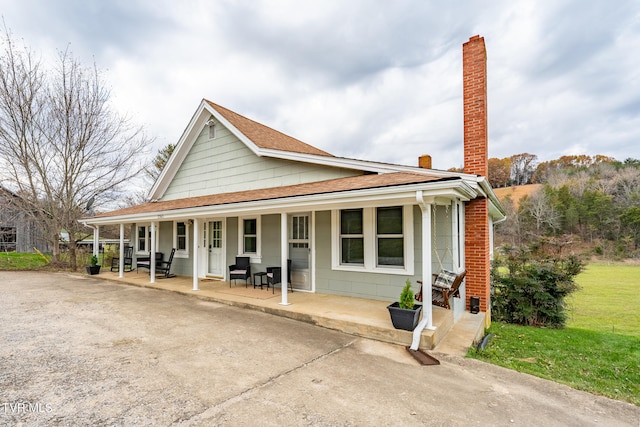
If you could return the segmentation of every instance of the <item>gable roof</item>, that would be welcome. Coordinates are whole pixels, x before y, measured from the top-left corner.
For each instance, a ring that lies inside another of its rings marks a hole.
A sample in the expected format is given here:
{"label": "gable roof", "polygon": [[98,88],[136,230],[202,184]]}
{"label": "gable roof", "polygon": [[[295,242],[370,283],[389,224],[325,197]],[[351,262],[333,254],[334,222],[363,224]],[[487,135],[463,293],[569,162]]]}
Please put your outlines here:
{"label": "gable roof", "polygon": [[205,102],[216,111],[238,130],[260,148],[323,156],[333,156],[326,152],[276,130],[241,115],[205,99]]}
{"label": "gable roof", "polygon": [[[172,211],[176,210],[273,199],[284,199],[298,196],[315,195],[365,189],[440,181],[447,182],[459,181],[468,197],[488,197],[496,207],[498,218],[505,215],[486,178],[475,175],[355,159],[337,157],[203,98],[187,126],[159,177],[152,187],[149,194],[153,202],[99,215],[94,218],[100,218],[143,215],[152,212]],[[356,176],[282,187],[201,196],[165,201],[156,201],[161,199],[199,135],[211,119],[225,127],[256,155],[318,165],[355,170],[365,174]]]}

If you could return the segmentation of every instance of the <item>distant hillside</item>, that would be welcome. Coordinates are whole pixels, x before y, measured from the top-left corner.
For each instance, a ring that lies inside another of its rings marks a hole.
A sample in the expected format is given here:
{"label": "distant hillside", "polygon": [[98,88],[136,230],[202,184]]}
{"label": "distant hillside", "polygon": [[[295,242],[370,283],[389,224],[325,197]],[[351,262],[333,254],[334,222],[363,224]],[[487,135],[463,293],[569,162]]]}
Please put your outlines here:
{"label": "distant hillside", "polygon": [[520,199],[526,195],[529,195],[535,192],[542,187],[542,184],[529,184],[525,185],[515,186],[499,188],[494,189],[495,194],[501,201],[510,196],[516,208],[518,207]]}

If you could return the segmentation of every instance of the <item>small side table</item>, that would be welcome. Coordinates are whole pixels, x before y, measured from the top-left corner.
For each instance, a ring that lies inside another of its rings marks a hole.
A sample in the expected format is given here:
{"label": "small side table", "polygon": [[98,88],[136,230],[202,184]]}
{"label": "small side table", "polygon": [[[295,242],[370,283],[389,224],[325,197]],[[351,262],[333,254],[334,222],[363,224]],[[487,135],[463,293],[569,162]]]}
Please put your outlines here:
{"label": "small side table", "polygon": [[[255,290],[256,286],[260,286],[260,289],[263,289],[263,285],[267,284],[267,290],[268,288],[268,283],[264,283],[264,282],[263,278],[266,277],[267,273],[265,272],[258,272],[253,274],[254,277],[253,282],[254,288]],[[260,279],[258,284],[258,278]]]}

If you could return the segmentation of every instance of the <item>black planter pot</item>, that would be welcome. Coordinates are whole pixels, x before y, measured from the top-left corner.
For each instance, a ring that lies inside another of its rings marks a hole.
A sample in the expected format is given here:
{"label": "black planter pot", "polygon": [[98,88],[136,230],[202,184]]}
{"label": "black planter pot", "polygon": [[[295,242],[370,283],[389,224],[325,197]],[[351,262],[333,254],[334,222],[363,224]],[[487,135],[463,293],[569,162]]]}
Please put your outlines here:
{"label": "black planter pot", "polygon": [[422,305],[414,305],[413,309],[406,309],[400,308],[398,302],[395,302],[387,307],[394,327],[395,328],[409,331],[413,331],[419,322]]}
{"label": "black planter pot", "polygon": [[96,265],[94,266],[86,266],[86,268],[87,274],[92,275],[94,275],[99,274],[101,266],[100,265]]}

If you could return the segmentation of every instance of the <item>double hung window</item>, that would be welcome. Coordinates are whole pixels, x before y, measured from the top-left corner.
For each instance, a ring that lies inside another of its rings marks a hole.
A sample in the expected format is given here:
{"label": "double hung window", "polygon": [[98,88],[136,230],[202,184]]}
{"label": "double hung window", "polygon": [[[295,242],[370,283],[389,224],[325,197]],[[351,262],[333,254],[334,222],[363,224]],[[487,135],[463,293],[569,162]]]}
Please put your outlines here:
{"label": "double hung window", "polygon": [[379,272],[402,274],[412,274],[414,268],[413,263],[413,226],[411,218],[412,211],[410,206],[388,206],[383,207],[347,209],[333,211],[333,228],[332,239],[333,245],[332,264],[334,269],[341,270]]}

